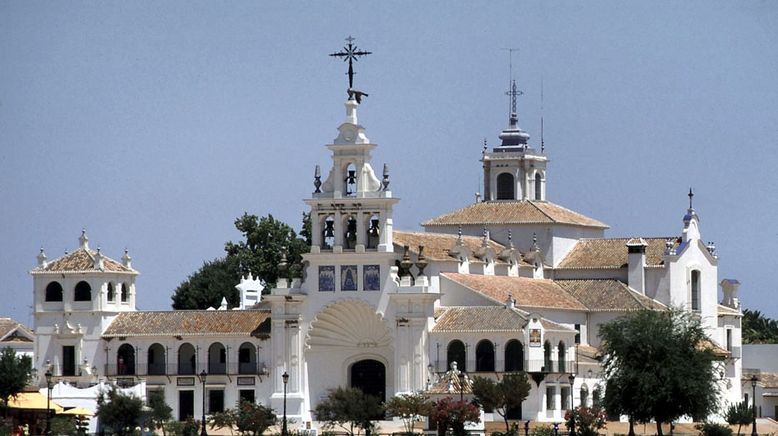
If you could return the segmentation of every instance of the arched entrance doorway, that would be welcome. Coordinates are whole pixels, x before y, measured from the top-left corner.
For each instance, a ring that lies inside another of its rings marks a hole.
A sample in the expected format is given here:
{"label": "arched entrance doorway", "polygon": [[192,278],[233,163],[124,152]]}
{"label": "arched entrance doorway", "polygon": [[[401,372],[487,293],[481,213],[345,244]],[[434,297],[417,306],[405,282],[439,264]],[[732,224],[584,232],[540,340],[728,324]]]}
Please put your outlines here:
{"label": "arched entrance doorway", "polygon": [[377,360],[370,359],[366,359],[355,362],[351,367],[350,372],[350,383],[351,387],[360,389],[364,394],[376,397],[381,402],[385,402],[386,382],[386,372],[385,365]]}

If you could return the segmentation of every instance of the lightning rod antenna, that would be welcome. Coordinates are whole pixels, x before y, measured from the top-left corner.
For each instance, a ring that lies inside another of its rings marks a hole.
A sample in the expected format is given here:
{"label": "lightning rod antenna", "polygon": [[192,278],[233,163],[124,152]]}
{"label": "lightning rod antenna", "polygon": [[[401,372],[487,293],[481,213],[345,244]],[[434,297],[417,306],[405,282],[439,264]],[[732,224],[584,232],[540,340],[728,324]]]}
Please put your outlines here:
{"label": "lightning rod antenna", "polygon": [[541,127],[541,136],[541,153],[543,153],[545,148],[544,145],[544,118],[543,114],[544,104],[544,85],[543,76],[541,76]]}

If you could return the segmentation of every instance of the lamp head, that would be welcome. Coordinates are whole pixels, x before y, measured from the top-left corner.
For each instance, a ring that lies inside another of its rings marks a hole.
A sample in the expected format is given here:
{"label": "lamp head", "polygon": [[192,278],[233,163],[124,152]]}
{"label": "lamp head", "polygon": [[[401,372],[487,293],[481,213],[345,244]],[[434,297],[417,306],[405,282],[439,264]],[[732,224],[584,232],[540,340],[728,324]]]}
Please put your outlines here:
{"label": "lamp head", "polygon": [[282,375],[282,379],[284,384],[287,384],[289,379],[289,374],[285,371]]}
{"label": "lamp head", "polygon": [[199,375],[200,381],[203,383],[205,383],[207,378],[207,374],[205,370],[202,370],[200,374]]}
{"label": "lamp head", "polygon": [[755,387],[757,383],[758,379],[756,375],[752,375],[751,379],[750,380],[753,388],[754,387]]}
{"label": "lamp head", "polygon": [[575,380],[575,376],[572,372],[568,377],[570,384],[573,385]]}
{"label": "lamp head", "polygon": [[44,373],[47,383],[50,383],[52,376],[51,370],[49,369],[48,369],[45,374]]}

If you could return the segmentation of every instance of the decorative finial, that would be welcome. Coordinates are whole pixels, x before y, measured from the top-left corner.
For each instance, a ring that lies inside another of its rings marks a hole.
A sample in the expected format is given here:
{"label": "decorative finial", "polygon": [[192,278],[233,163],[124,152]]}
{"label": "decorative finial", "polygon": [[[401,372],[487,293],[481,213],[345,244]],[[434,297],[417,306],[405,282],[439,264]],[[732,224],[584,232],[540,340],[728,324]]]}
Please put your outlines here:
{"label": "decorative finial", "polygon": [[475,192],[475,203],[479,203],[481,199],[481,195],[480,192]]}
{"label": "decorative finial", "polygon": [[536,233],[533,232],[533,247],[532,245],[533,251],[539,251],[540,249],[537,243],[537,238]]}
{"label": "decorative finial", "polygon": [[517,117],[517,96],[523,95],[523,91],[517,89],[516,81],[512,78],[511,83],[509,90],[505,92],[510,98],[510,110],[511,108],[510,116],[511,120]]}
{"label": "decorative finial", "polygon": [[124,254],[121,259],[124,266],[128,268],[131,268],[131,263],[132,259],[130,255],[129,254],[128,248],[125,247],[124,252]]}
{"label": "decorative finial", "polygon": [[508,233],[508,248],[513,249],[514,247],[512,240],[512,232],[509,228]]}
{"label": "decorative finial", "polygon": [[286,273],[288,270],[289,265],[287,259],[286,251],[286,247],[282,247],[281,250],[281,259],[277,266],[277,268],[279,272],[279,277],[282,278],[286,278]]}
{"label": "decorative finial", "polygon": [[488,245],[489,233],[487,229],[485,228],[483,229],[482,240],[482,247],[487,247]]}
{"label": "decorative finial", "polygon": [[40,251],[37,257],[38,265],[39,267],[44,268],[47,266],[47,257],[44,251],[44,249],[41,245]]}
{"label": "decorative finial", "polygon": [[484,138],[483,143],[482,155],[484,155],[486,154],[488,149],[487,142],[487,138]]}
{"label": "decorative finial", "polygon": [[[353,78],[354,74],[353,66],[353,62],[359,60],[357,58],[368,55],[373,53],[369,51],[361,51],[352,43],[355,39],[350,36],[346,40],[348,44],[344,47],[342,51],[330,54],[330,56],[335,57],[342,58],[345,63],[347,61],[349,66],[347,74],[349,78],[349,90],[353,89]],[[352,97],[350,93],[350,98]]]}
{"label": "decorative finial", "polygon": [[693,209],[693,198],[694,194],[692,188],[690,187],[688,195],[689,199],[689,208],[690,210]]}
{"label": "decorative finial", "polygon": [[461,223],[458,227],[458,233],[457,231],[458,239],[460,242],[462,239],[462,228]]}
{"label": "decorative finial", "polygon": [[409,247],[410,246],[406,245],[403,247],[404,251],[400,265],[400,269],[399,274],[401,278],[405,276],[410,275],[410,269],[413,264],[410,258],[409,251]]}
{"label": "decorative finial", "polygon": [[322,184],[321,179],[321,173],[320,166],[316,164],[315,169],[315,174],[314,179],[315,177],[314,183],[315,189],[314,193],[319,193],[321,192],[320,188]]}
{"label": "decorative finial", "polygon": [[424,245],[419,245],[418,248],[419,249],[417,259],[416,266],[419,271],[419,276],[423,276],[424,274],[424,270],[428,264],[428,263],[424,254]]}
{"label": "decorative finial", "polygon": [[103,257],[101,253],[101,247],[99,246],[98,245],[96,253],[94,256],[94,268],[99,270],[103,270],[104,266],[103,259]]}
{"label": "decorative finial", "polygon": [[81,249],[89,250],[88,243],[88,238],[86,234],[86,230],[82,227],[82,232],[79,238],[79,244]]}
{"label": "decorative finial", "polygon": [[383,178],[382,182],[383,188],[384,191],[388,190],[388,187],[390,183],[389,176],[389,168],[388,164],[384,163],[383,170]]}

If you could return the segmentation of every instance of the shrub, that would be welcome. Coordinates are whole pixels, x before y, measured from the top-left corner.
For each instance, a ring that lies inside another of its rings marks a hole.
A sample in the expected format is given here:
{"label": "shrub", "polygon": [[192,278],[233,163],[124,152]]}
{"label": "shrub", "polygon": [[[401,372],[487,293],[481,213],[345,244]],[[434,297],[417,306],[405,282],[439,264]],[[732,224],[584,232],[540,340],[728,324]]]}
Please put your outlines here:
{"label": "shrub", "polygon": [[539,425],[534,428],[531,432],[531,436],[555,436],[554,430],[551,426],[543,425]]}
{"label": "shrub", "polygon": [[702,436],[732,436],[733,432],[731,428],[727,426],[721,424],[711,423],[705,423],[696,426]]}
{"label": "shrub", "polygon": [[598,430],[605,427],[607,417],[604,411],[597,407],[591,407],[579,406],[572,410],[567,412],[565,416],[566,425],[569,430],[573,421],[575,424],[576,431],[579,436],[597,436]]}

